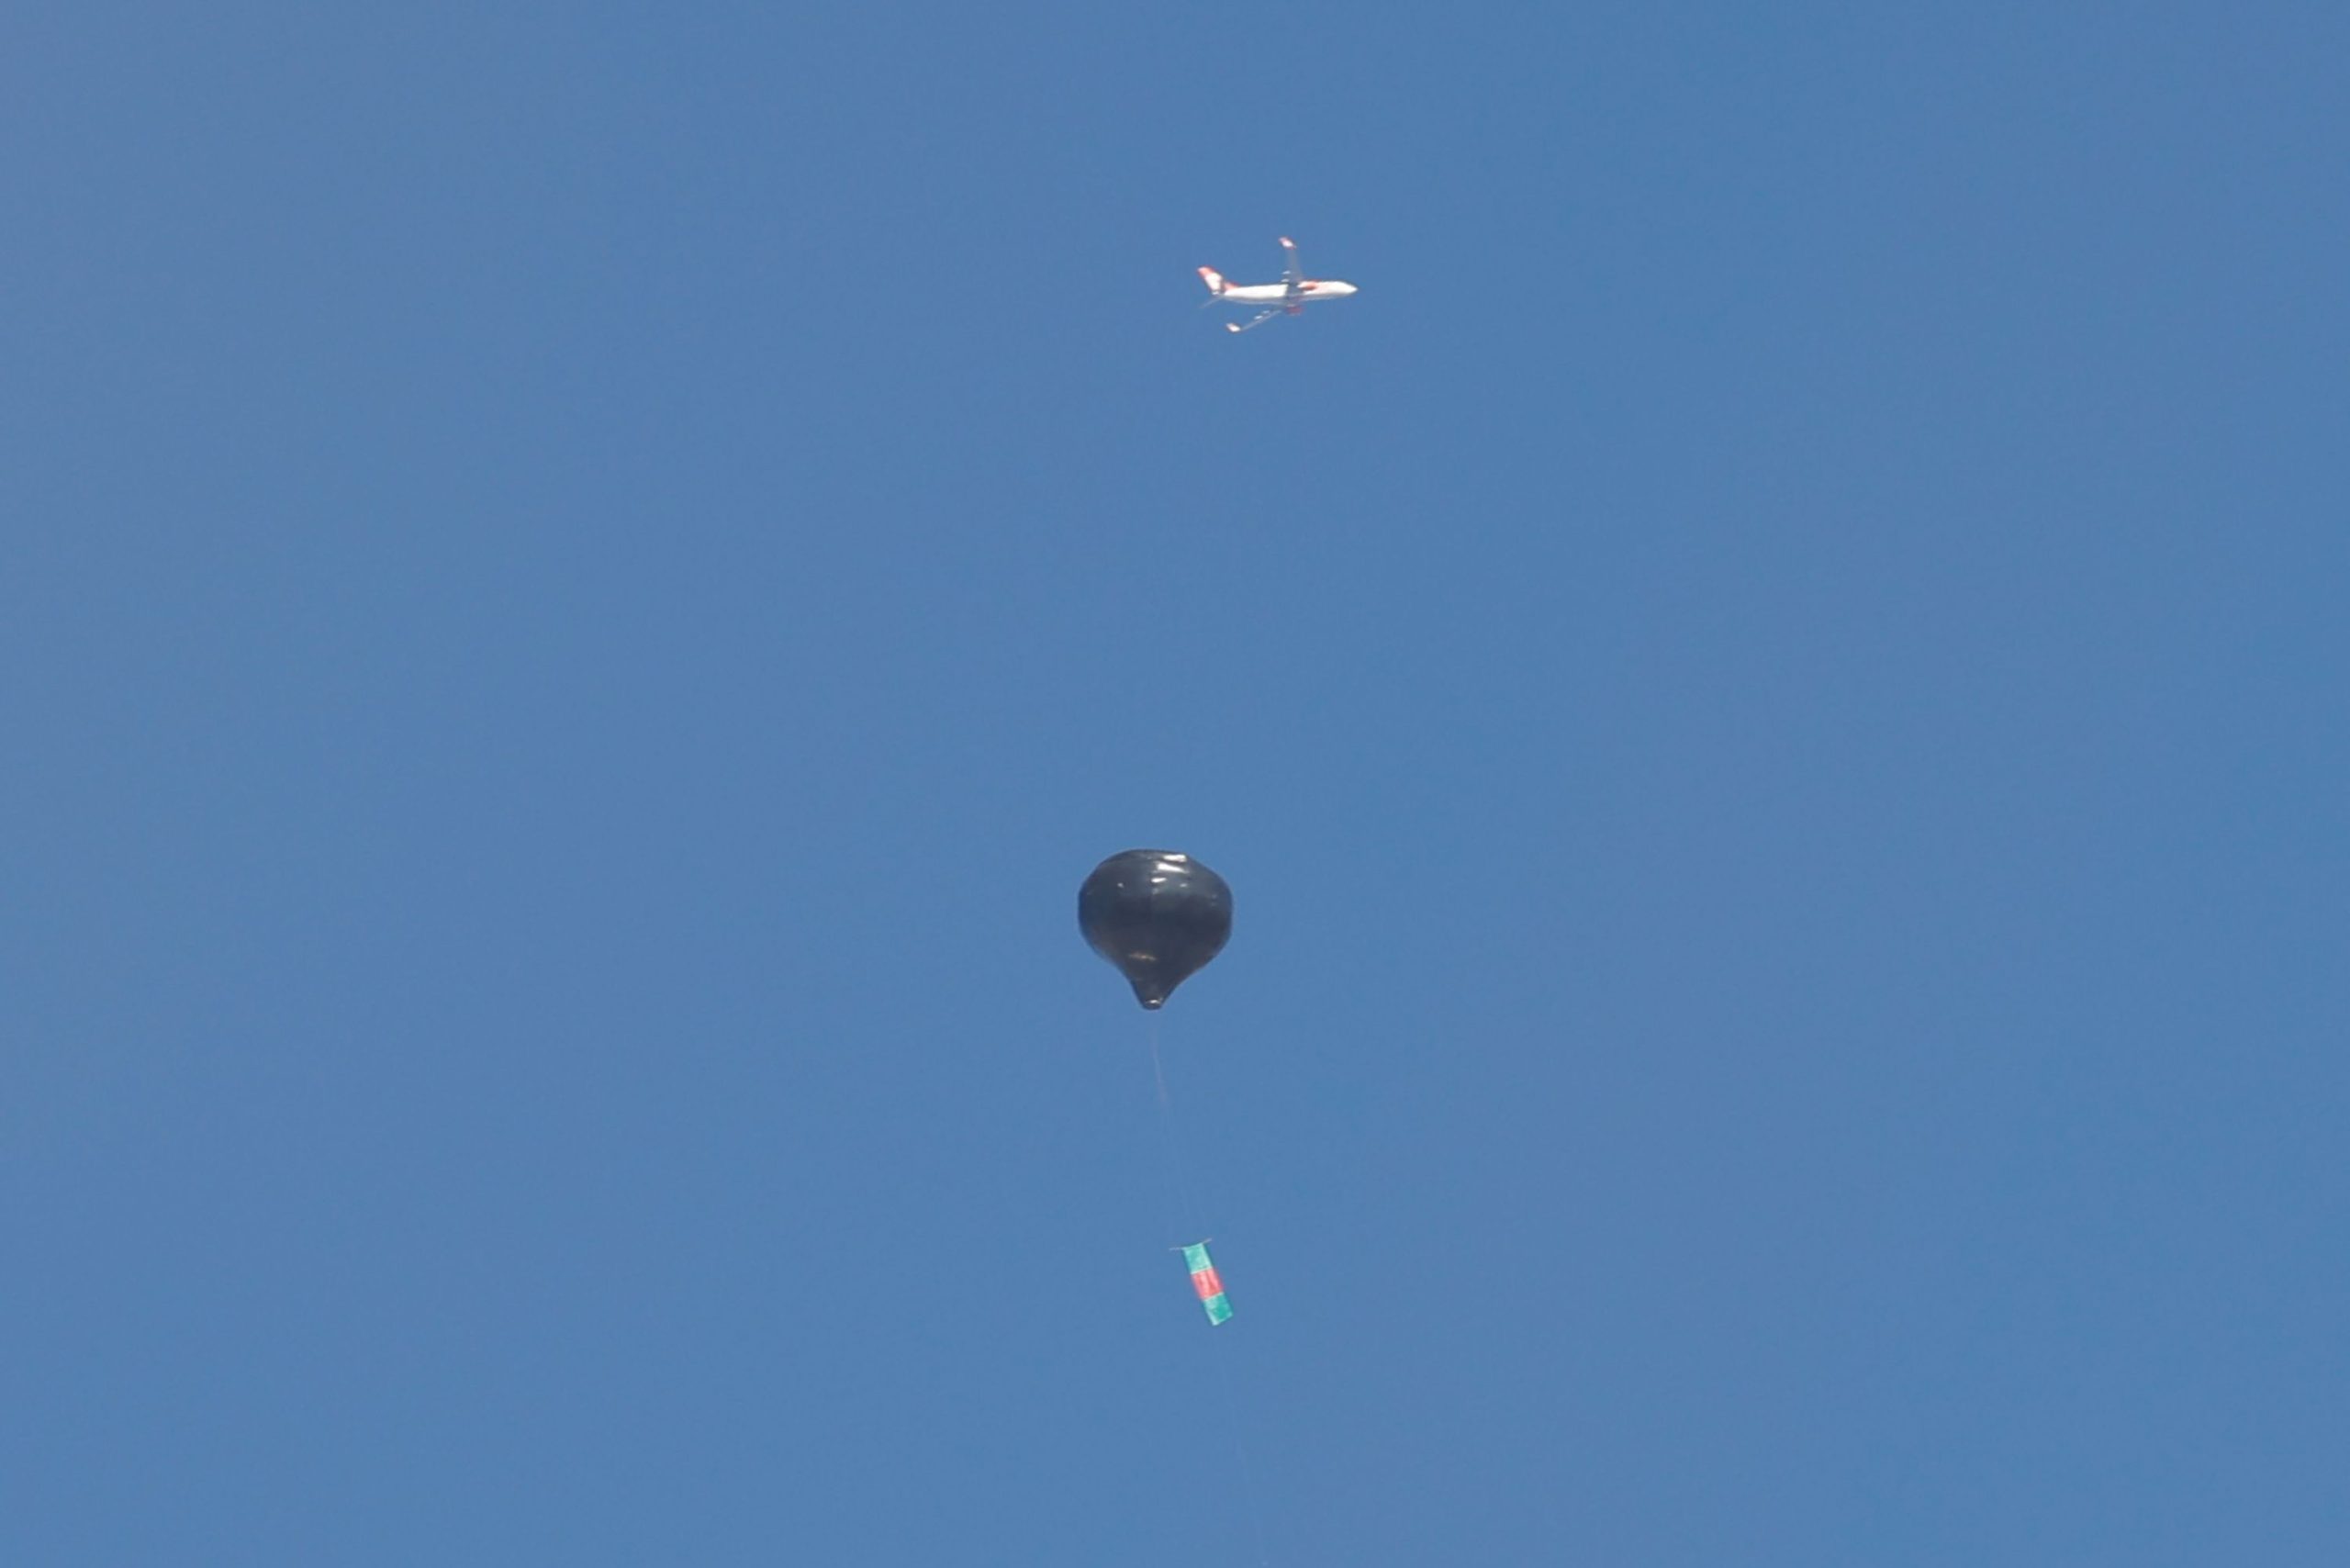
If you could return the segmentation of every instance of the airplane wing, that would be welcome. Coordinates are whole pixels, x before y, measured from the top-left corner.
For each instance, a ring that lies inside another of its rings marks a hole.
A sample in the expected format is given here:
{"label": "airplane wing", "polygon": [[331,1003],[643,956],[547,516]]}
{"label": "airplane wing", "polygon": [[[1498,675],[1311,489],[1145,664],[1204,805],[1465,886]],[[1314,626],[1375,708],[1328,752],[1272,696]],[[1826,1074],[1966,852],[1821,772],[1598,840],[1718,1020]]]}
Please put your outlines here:
{"label": "airplane wing", "polygon": [[1284,312],[1284,307],[1277,305],[1266,308],[1245,324],[1225,323],[1228,331],[1237,334],[1252,330]]}
{"label": "airplane wing", "polygon": [[1299,261],[1297,249],[1293,241],[1285,236],[1281,238],[1280,242],[1284,252],[1285,263],[1284,284],[1287,290],[1292,295],[1296,294],[1304,279]]}

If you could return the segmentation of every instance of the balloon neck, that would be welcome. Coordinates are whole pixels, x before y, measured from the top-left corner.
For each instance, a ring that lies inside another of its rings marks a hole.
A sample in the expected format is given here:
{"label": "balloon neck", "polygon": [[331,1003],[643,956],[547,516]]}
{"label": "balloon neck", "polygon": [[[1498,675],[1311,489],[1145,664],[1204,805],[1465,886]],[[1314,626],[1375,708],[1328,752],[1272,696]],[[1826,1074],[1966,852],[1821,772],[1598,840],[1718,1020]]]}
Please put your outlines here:
{"label": "balloon neck", "polygon": [[1132,984],[1138,1002],[1145,1010],[1155,1011],[1160,1009],[1167,1000],[1167,994],[1155,985],[1148,985],[1138,981]]}

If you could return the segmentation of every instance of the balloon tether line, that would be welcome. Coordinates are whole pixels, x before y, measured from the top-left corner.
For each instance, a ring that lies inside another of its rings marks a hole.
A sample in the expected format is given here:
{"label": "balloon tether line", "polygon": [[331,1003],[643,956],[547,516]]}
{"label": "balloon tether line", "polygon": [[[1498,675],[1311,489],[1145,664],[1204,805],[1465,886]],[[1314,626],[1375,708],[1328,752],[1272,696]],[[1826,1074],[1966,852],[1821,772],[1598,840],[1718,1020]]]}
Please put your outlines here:
{"label": "balloon tether line", "polygon": [[[1181,1134],[1177,1126],[1159,1048],[1159,1019],[1156,1012],[1150,1015],[1147,1033],[1162,1134],[1162,1146],[1171,1195],[1177,1200],[1176,1223],[1180,1230],[1195,1233],[1203,1229],[1187,1175]],[[1199,1239],[1197,1233],[1179,1237],[1179,1241]]]}
{"label": "balloon tether line", "polygon": [[[1177,1223],[1186,1227],[1183,1234],[1203,1244],[1209,1239],[1190,1188],[1159,1046],[1159,1016],[1155,1011],[1149,1017],[1147,1034],[1171,1196],[1178,1200],[1181,1213]],[[1270,1561],[1264,1515],[1244,1436],[1226,1352],[1219,1349],[1210,1350],[1225,1409],[1225,1428],[1230,1438],[1236,1471],[1256,1539],[1259,1562],[1270,1568]],[[1169,1250],[1182,1251],[1181,1243]]]}

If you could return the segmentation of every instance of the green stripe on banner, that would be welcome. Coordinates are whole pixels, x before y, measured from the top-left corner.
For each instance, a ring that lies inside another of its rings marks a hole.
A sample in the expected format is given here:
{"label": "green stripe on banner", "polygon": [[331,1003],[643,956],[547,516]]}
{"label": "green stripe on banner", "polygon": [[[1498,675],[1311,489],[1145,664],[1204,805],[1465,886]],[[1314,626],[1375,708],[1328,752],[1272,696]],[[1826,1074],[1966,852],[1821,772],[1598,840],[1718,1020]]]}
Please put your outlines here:
{"label": "green stripe on banner", "polygon": [[1203,1243],[1185,1246],[1182,1250],[1189,1271],[1197,1272],[1211,1266],[1206,1247]]}
{"label": "green stripe on banner", "polygon": [[1221,1325],[1232,1317],[1232,1309],[1225,1295],[1218,1294],[1203,1304],[1212,1326]]}

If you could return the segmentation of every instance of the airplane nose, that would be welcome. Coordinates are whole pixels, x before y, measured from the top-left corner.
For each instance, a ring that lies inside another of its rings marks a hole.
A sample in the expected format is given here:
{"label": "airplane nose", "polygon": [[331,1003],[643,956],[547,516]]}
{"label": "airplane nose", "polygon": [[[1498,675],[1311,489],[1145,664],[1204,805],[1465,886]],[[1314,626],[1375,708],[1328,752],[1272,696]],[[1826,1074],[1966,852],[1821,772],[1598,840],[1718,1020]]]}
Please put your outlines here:
{"label": "airplane nose", "polygon": [[1333,287],[1332,292],[1341,297],[1352,296],[1359,292],[1357,286],[1348,283],[1339,283]]}

